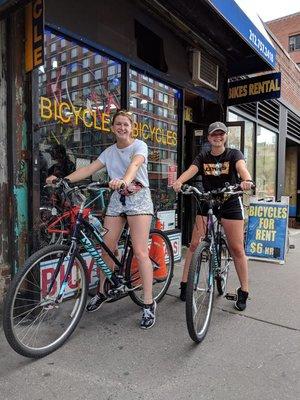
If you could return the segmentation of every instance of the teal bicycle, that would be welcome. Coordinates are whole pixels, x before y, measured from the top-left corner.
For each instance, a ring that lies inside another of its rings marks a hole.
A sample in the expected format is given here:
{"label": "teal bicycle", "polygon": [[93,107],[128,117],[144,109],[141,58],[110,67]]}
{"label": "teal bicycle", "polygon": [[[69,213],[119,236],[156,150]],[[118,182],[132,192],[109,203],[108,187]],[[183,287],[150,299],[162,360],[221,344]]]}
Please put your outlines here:
{"label": "teal bicycle", "polygon": [[215,206],[221,205],[228,196],[238,195],[243,193],[239,185],[231,186],[228,184],[224,188],[207,192],[200,192],[196,187],[185,185],[182,188],[182,193],[192,195],[196,198],[197,202],[202,201],[206,202],[208,206],[206,233],[204,239],[201,241],[193,255],[188,277],[186,297],[186,319],[188,331],[192,340],[199,344],[204,338],[208,330],[212,314],[215,288],[216,285],[219,295],[223,295],[230,300],[235,300],[235,296],[226,292],[229,271],[232,260],[228,247],[225,235],[219,217],[214,215],[214,211]]}

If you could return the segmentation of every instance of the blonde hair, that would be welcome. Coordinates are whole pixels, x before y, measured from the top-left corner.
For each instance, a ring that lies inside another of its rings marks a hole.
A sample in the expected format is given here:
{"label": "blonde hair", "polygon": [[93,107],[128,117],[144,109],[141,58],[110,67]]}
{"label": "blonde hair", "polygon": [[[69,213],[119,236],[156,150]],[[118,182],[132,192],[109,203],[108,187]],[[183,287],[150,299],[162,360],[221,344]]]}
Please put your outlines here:
{"label": "blonde hair", "polygon": [[130,112],[126,110],[118,110],[113,116],[111,122],[112,126],[113,125],[117,116],[124,116],[128,118],[130,121],[132,125],[133,123],[132,112]]}

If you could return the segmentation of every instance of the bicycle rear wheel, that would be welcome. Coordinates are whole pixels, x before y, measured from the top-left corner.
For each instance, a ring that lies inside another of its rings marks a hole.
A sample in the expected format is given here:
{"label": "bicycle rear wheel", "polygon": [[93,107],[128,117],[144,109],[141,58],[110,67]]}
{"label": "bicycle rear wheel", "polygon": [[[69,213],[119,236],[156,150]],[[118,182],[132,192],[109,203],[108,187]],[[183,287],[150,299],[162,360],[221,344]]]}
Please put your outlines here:
{"label": "bicycle rear wheel", "polygon": [[[153,297],[156,302],[160,301],[166,293],[172,280],[174,267],[174,259],[172,246],[168,237],[164,232],[156,229],[151,229],[149,236],[148,249],[149,247],[149,255],[153,268]],[[136,304],[140,306],[144,306],[142,283],[141,277],[139,271],[137,259],[134,256],[132,247],[129,252],[126,265],[125,276],[128,283],[128,286],[135,290],[129,291],[129,295]]]}
{"label": "bicycle rear wheel", "polygon": [[191,339],[197,343],[201,342],[207,333],[211,317],[214,297],[214,282],[212,274],[212,262],[209,243],[203,241],[198,246],[193,256],[191,265],[189,271],[186,296],[186,319],[188,331]]}
{"label": "bicycle rear wheel", "polygon": [[[4,306],[3,324],[5,335],[11,347],[20,354],[27,357],[38,358],[45,356],[59,348],[73,332],[79,321],[85,308],[87,293],[87,281],[85,260],[78,254],[76,255],[63,296],[59,302],[55,301],[59,292],[68,261],[68,255],[69,247],[62,245],[52,245],[36,252],[25,262],[24,268],[20,269],[14,278],[7,294]],[[50,291],[51,282],[53,285]]]}
{"label": "bicycle rear wheel", "polygon": [[222,295],[226,293],[227,283],[230,266],[232,260],[226,241],[223,239],[221,239],[220,263],[220,271],[217,275],[215,279],[216,279],[216,284],[219,295]]}

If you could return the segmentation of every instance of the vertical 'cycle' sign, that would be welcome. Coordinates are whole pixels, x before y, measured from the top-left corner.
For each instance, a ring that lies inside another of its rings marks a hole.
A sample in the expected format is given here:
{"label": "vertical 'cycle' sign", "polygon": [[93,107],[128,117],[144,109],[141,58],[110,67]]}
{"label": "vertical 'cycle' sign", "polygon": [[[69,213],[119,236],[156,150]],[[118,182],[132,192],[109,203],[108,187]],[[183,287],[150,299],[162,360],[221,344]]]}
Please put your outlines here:
{"label": "vertical 'cycle' sign", "polygon": [[26,29],[25,42],[25,68],[26,72],[29,72],[40,66],[44,64],[44,4],[43,0],[34,0],[27,5],[25,15],[26,15],[25,22]]}

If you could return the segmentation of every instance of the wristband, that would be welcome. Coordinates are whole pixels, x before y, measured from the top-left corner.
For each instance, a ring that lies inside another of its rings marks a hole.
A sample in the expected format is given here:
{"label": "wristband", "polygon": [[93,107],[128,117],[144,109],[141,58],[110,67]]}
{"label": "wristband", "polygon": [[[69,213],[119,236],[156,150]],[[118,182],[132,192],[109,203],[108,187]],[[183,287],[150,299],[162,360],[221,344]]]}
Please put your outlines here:
{"label": "wristband", "polygon": [[242,181],[249,182],[253,183],[253,180],[247,179],[249,180],[244,180]]}

